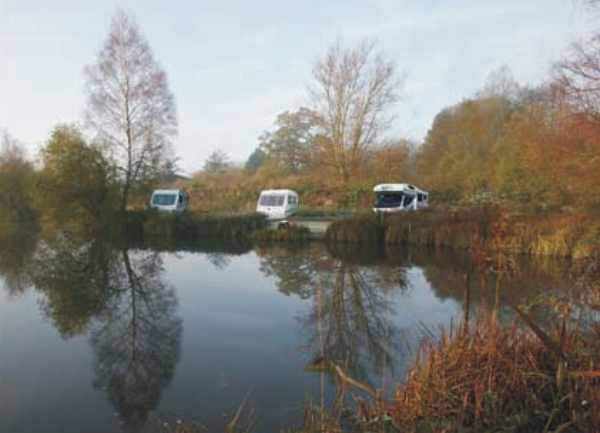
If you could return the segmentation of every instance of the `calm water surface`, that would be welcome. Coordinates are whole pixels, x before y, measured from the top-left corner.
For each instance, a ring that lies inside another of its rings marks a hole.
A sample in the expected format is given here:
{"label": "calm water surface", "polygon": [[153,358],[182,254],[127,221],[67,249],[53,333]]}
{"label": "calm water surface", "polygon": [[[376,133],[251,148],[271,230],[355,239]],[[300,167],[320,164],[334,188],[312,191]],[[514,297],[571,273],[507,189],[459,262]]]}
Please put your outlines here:
{"label": "calm water surface", "polygon": [[[457,254],[399,250],[371,251],[352,249],[332,251],[317,243],[301,248],[266,247],[254,249],[233,245],[171,246],[167,249],[128,245],[115,246],[102,240],[78,241],[60,236],[48,242],[22,235],[0,237],[0,431],[14,433],[151,431],[157,420],[196,420],[213,429],[222,429],[225,414],[231,413],[246,396],[256,415],[259,431],[275,431],[300,421],[304,402],[330,400],[335,391],[333,378],[310,365],[322,355],[342,365],[354,377],[390,391],[394,382],[400,380],[420,338],[463,316],[465,277],[471,267],[467,259]],[[502,282],[502,296],[517,302],[532,299],[547,290],[569,287],[561,265],[522,263],[518,280]],[[471,311],[494,306],[494,282],[471,278]],[[500,316],[510,321],[510,309],[501,307]]]}

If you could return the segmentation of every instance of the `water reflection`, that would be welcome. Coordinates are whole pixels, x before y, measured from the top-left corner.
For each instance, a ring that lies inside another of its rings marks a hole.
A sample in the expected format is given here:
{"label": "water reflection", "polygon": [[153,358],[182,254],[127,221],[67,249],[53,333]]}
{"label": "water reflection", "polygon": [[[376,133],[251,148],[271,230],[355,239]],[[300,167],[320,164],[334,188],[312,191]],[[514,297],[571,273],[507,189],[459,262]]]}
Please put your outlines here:
{"label": "water reflection", "polygon": [[261,259],[261,271],[274,278],[279,291],[287,296],[294,295],[311,301],[311,311],[299,320],[305,333],[306,349],[322,366],[323,360],[332,361],[341,366],[355,378],[382,386],[386,378],[394,376],[393,367],[404,364],[423,336],[437,332],[437,327],[429,328],[411,323],[408,328],[399,327],[395,320],[394,306],[413,296],[410,271],[419,270],[436,298],[441,302],[451,301],[463,311],[456,319],[465,321],[486,310],[493,310],[502,322],[507,323],[514,319],[514,313],[505,302],[520,304],[544,295],[550,287],[563,292],[569,284],[568,262],[531,260],[520,258],[518,269],[507,275],[480,272],[466,253],[386,248],[369,248],[339,245],[334,247],[314,244],[308,247],[294,248],[271,246],[256,250]]}
{"label": "water reflection", "polygon": [[142,431],[150,412],[157,408],[163,390],[172,380],[178,359],[182,332],[182,321],[178,316],[175,289],[163,280],[164,267],[161,254],[154,251],[129,250],[117,247],[103,238],[77,239],[65,234],[61,234],[41,242],[29,266],[34,287],[44,295],[41,302],[42,309],[64,339],[89,333],[94,355],[95,387],[104,391],[120,417],[125,431]]}
{"label": "water reflection", "polygon": [[62,235],[52,239],[41,242],[31,266],[31,273],[34,286],[45,295],[42,302],[42,308],[62,336],[66,338],[86,333],[92,319],[108,308],[110,299],[116,295],[115,285],[118,278],[119,258],[110,243],[103,239],[81,240]]}
{"label": "water reflection", "polygon": [[[393,321],[393,299],[410,288],[405,266],[389,266],[361,265],[361,257],[355,254],[352,261],[324,249],[320,244],[304,249],[279,247],[258,250],[261,260],[261,270],[267,275],[275,277],[278,290],[287,295],[296,295],[303,299],[312,299],[310,311],[299,320],[305,334],[305,348],[312,356],[312,369],[334,362],[354,377],[363,380],[373,380],[373,375],[381,375],[396,364],[395,355],[398,351],[399,331]],[[367,254],[367,262],[374,257]]]}
{"label": "water reflection", "polygon": [[177,301],[174,289],[162,280],[163,265],[159,252],[139,252],[131,257],[127,250],[122,250],[116,277],[113,281],[115,294],[102,312],[92,332],[91,342],[95,355],[96,387],[105,390],[111,402],[124,422],[126,431],[142,431],[150,412],[157,408],[163,390],[172,380],[179,355],[183,323],[177,315]]}
{"label": "water reflection", "polygon": [[[289,406],[300,407],[306,391],[315,392],[320,373],[321,392],[332,396],[334,377],[330,368],[332,362],[343,367],[348,375],[378,388],[399,378],[419,335],[421,321],[431,326],[448,323],[457,313],[497,307],[501,321],[512,318],[503,300],[520,303],[569,287],[568,263],[519,261],[518,273],[501,277],[478,273],[468,256],[454,252],[374,248],[328,248],[318,243],[293,248],[274,246],[256,248],[248,244],[192,244],[113,242],[104,237],[84,239],[56,233],[51,238],[0,233],[0,269],[9,298],[15,304],[33,295],[45,316],[62,338],[59,342],[43,340],[64,350],[67,345],[86,338],[92,359],[83,359],[81,369],[92,373],[84,380],[98,391],[99,399],[108,401],[118,415],[123,431],[143,431],[151,413],[165,410],[160,400],[170,401],[169,413],[177,412],[190,400],[193,407],[180,416],[202,420],[211,415],[201,412],[206,405],[214,411],[227,410],[253,386],[263,386],[261,399],[269,399],[268,393],[283,376],[290,390],[298,390],[296,398],[277,395]],[[222,374],[237,378],[238,387],[229,386],[229,394],[203,396],[196,387]],[[183,315],[191,338],[183,342]],[[4,371],[13,372],[6,363],[0,363],[0,380]],[[8,348],[13,360],[19,360],[15,340],[15,352]],[[191,358],[179,364],[183,351]],[[256,407],[264,415],[270,408]],[[164,392],[171,383],[175,391]],[[33,430],[25,423],[21,431]],[[259,375],[262,383],[251,383]],[[200,288],[198,281],[208,281]]]}
{"label": "water reflection", "polygon": [[0,231],[0,275],[4,281],[3,285],[9,297],[17,297],[21,295],[31,286],[30,269],[30,265],[37,247],[38,239],[37,229],[35,227],[23,226],[13,226]]}

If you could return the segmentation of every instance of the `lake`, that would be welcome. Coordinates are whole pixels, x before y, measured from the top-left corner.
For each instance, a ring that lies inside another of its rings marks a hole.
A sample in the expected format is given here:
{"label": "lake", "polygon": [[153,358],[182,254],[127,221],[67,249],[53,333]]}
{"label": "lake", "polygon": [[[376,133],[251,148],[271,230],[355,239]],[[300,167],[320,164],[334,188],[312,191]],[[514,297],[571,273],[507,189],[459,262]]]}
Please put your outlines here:
{"label": "lake", "polygon": [[[222,430],[227,414],[231,414],[245,398],[256,419],[256,431],[275,431],[300,423],[306,402],[329,403],[335,394],[335,379],[312,361],[324,358],[340,364],[350,376],[392,393],[394,383],[401,380],[420,340],[436,335],[440,327],[463,319],[467,281],[471,312],[498,307],[501,320],[511,322],[512,311],[504,302],[527,302],[549,291],[570,288],[567,267],[560,263],[519,260],[518,276],[508,277],[496,285],[492,277],[478,278],[468,257],[460,253],[411,249],[370,250],[363,247],[329,248],[319,242],[300,247],[267,246],[259,247],[244,244],[146,245],[123,242],[113,243],[100,239],[83,241],[60,235],[43,241],[32,235],[0,235],[0,432],[127,432],[150,431],[161,422],[198,421],[214,431]],[[501,289],[502,304],[496,305],[496,288]]]}

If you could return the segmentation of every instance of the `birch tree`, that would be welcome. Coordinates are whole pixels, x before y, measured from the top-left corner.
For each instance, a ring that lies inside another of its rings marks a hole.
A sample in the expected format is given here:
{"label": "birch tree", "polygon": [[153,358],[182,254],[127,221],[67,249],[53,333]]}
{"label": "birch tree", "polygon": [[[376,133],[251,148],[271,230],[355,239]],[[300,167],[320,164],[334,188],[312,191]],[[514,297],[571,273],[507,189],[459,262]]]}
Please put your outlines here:
{"label": "birch tree", "polygon": [[347,48],[339,42],[332,46],[322,58],[318,60],[313,70],[313,82],[309,88],[314,110],[318,115],[316,120],[323,131],[323,136],[318,141],[322,162],[332,167],[343,182],[347,182],[357,171],[369,149],[391,125],[390,108],[398,101],[402,80],[398,77],[396,65],[376,52],[376,43],[366,40],[354,47]]}
{"label": "birch tree", "polygon": [[166,73],[156,61],[149,45],[132,16],[119,9],[113,17],[110,31],[98,55],[95,63],[85,68],[87,101],[85,116],[87,125],[95,132],[96,138],[106,155],[115,165],[122,183],[120,210],[126,210],[132,189],[156,178],[171,159],[171,141],[177,133],[177,123],[174,97],[169,89]]}

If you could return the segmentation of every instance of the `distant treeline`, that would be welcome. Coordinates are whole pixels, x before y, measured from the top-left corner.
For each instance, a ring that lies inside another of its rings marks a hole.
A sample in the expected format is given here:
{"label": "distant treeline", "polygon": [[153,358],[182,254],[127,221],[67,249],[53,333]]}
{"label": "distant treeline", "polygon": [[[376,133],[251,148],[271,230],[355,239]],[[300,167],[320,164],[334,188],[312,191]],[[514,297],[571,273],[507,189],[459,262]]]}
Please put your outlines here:
{"label": "distant treeline", "polygon": [[[476,94],[437,113],[422,144],[389,134],[393,127],[403,123],[391,115],[404,84],[396,64],[379,51],[375,43],[367,40],[350,47],[337,42],[314,64],[309,93],[310,106],[290,109],[277,116],[273,128],[260,135],[258,145],[243,167],[232,164],[226,152],[214,151],[201,169],[189,180],[177,175],[177,162],[171,145],[177,132],[175,101],[169,90],[165,71],[160,68],[133,17],[117,10],[109,34],[95,62],[86,68],[85,134],[75,125],[57,125],[41,150],[39,161],[27,158],[20,143],[5,132],[1,138],[0,161],[0,222],[37,220],[47,224],[56,222],[93,228],[127,212],[145,207],[151,188],[174,185],[189,190],[193,210],[212,212],[252,212],[259,192],[268,188],[292,188],[300,193],[303,208],[350,209],[369,209],[374,184],[385,182],[411,182],[431,192],[432,204],[506,204],[538,210],[595,209],[600,202],[600,32],[576,45],[555,66],[545,85],[534,88],[518,85],[507,66],[494,71]],[[137,62],[119,61],[136,55]]]}
{"label": "distant treeline", "polygon": [[[284,113],[278,117],[275,130],[262,136],[260,145],[242,168],[223,162],[224,155],[216,154],[211,157],[211,164],[188,181],[179,182],[191,191],[193,206],[202,209],[229,209],[254,206],[258,192],[264,188],[278,187],[296,189],[304,206],[332,208],[368,208],[372,200],[372,186],[385,182],[411,182],[431,192],[433,203],[478,204],[482,202],[507,202],[545,209],[555,209],[565,207],[596,208],[600,203],[600,111],[594,112],[571,95],[567,78],[539,88],[522,87],[512,80],[509,69],[503,68],[492,75],[481,91],[472,97],[443,110],[436,116],[424,142],[419,145],[403,139],[384,142],[366,149],[348,180],[340,179],[319,151],[319,137],[307,131],[319,131],[316,125],[307,128],[307,109]],[[600,64],[600,50],[597,59]]]}

